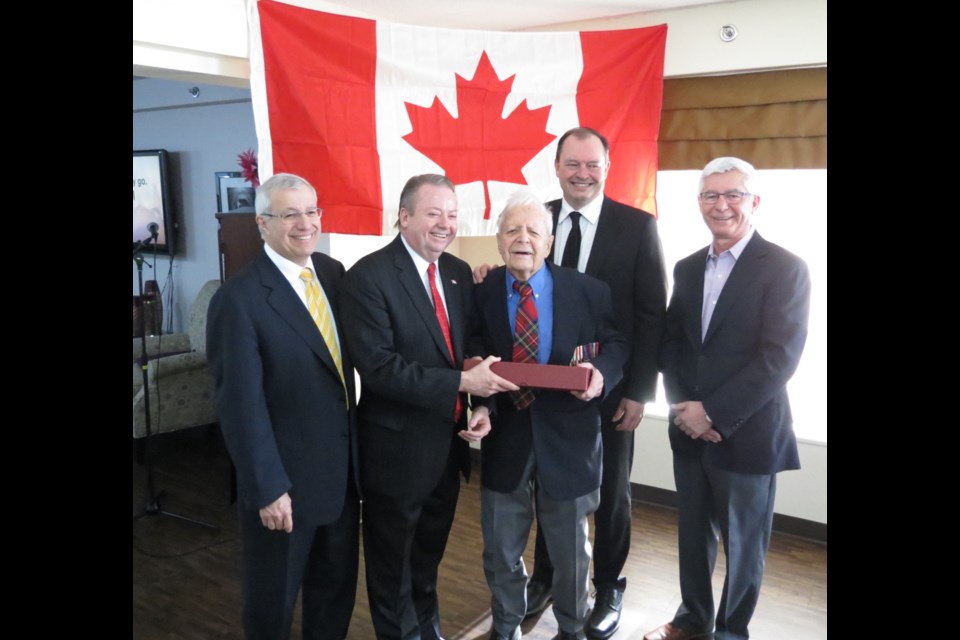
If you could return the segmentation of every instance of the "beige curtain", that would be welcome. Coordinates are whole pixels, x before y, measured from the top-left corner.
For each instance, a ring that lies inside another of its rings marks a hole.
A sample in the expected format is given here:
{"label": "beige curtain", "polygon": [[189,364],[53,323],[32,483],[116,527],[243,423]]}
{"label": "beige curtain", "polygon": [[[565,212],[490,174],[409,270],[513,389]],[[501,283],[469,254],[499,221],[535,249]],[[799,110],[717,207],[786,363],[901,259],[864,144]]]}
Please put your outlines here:
{"label": "beige curtain", "polygon": [[665,80],[662,115],[659,137],[659,170],[700,169],[714,157],[731,155],[745,159],[759,169],[796,168],[826,168],[827,122],[826,95],[826,68],[816,68]]}

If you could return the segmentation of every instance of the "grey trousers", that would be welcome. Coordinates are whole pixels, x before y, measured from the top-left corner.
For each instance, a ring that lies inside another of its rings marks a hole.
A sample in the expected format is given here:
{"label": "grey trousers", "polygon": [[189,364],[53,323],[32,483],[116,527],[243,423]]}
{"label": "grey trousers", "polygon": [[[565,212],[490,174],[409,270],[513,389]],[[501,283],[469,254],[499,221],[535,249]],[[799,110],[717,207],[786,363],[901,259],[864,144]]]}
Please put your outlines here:
{"label": "grey trousers", "polygon": [[[678,530],[680,582],[682,601],[673,621],[675,625],[695,631],[710,631],[715,626],[715,640],[745,640],[749,637],[748,625],[758,601],[766,554],[771,534],[777,475],[744,474],[718,469],[699,458],[674,455],[674,472],[677,489],[679,520]],[[727,569],[720,602],[715,613],[711,579],[717,555],[718,534],[722,537]]]}
{"label": "grey trousers", "polygon": [[561,631],[576,632],[583,628],[588,612],[589,568],[592,552],[589,540],[588,516],[596,510],[599,502],[599,489],[573,499],[555,500],[546,494],[536,480],[536,462],[532,451],[519,484],[511,493],[503,493],[481,488],[481,524],[484,542],[483,567],[491,594],[493,628],[507,636],[521,624],[526,612],[526,594],[527,574],[523,556],[535,514],[545,537],[549,554],[554,566],[553,583],[554,613]]}

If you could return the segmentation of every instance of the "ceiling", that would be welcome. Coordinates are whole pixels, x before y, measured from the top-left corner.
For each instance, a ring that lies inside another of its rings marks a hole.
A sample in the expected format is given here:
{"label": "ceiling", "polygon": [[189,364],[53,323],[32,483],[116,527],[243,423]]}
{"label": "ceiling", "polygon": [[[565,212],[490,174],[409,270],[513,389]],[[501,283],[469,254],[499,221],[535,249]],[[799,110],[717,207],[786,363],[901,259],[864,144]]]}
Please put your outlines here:
{"label": "ceiling", "polygon": [[[444,2],[433,0],[283,0],[291,4],[351,16],[424,26],[499,31],[534,29],[548,29],[553,25],[615,17],[633,14],[733,2],[738,0],[448,0]],[[196,82],[189,74],[172,73],[168,74],[147,74],[148,76]],[[144,76],[133,75],[134,81]]]}
{"label": "ceiling", "polygon": [[331,5],[340,7],[343,14],[384,20],[400,23],[439,27],[492,30],[520,30],[578,21],[733,1],[729,0],[450,0],[443,2],[431,0],[290,0],[291,4],[296,4],[326,11],[334,11]]}

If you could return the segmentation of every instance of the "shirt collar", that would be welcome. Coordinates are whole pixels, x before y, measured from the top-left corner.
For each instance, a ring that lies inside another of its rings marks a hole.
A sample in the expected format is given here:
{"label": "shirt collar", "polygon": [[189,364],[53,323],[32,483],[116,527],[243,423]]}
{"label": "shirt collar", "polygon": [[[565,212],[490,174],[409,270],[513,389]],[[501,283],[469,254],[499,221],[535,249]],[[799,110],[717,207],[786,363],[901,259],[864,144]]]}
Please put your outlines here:
{"label": "shirt collar", "polygon": [[[751,239],[755,231],[755,227],[751,227],[745,236],[727,250],[721,253],[731,253],[734,259],[737,260]],[[714,250],[712,242],[708,247],[707,259],[711,258],[718,257]]]}
{"label": "shirt collar", "polygon": [[[266,254],[288,280],[292,282],[298,280],[303,269],[308,267],[312,272],[314,270],[312,259],[308,259],[306,267],[301,266],[284,257],[271,248],[265,241],[263,245]],[[316,277],[315,271],[314,276]]]}
{"label": "shirt collar", "polygon": [[580,209],[574,209],[565,199],[561,200],[561,206],[558,218],[558,225],[566,219],[572,211],[579,211],[583,217],[596,226],[600,215],[605,194],[601,193],[590,202]]}
{"label": "shirt collar", "polygon": [[[401,240],[408,253],[413,260],[418,273],[425,278],[430,263],[413,249],[402,235],[400,235]],[[439,263],[436,268],[439,269]]]}
{"label": "shirt collar", "polygon": [[[543,291],[549,279],[547,263],[545,260],[540,269],[532,275],[528,282],[531,286],[535,297],[539,297]],[[507,290],[509,294],[515,293],[513,287],[513,283],[517,280],[508,269],[506,272],[506,282]]]}

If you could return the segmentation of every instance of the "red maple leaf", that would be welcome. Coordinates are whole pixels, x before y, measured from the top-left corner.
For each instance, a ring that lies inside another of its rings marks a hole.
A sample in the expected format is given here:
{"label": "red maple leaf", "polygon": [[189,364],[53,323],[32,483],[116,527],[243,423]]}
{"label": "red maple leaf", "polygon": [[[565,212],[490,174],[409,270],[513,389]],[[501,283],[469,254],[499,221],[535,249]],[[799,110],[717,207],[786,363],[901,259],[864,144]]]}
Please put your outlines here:
{"label": "red maple leaf", "polygon": [[556,137],[544,131],[551,106],[530,110],[524,99],[506,119],[501,116],[506,99],[510,92],[515,76],[500,81],[484,50],[471,81],[456,73],[458,118],[454,118],[436,97],[428,108],[404,102],[414,131],[402,138],[445,170],[446,175],[456,184],[482,181],[484,186],[485,208],[484,219],[490,219],[490,199],[487,181],[492,180],[518,184],[527,184],[520,169]]}

